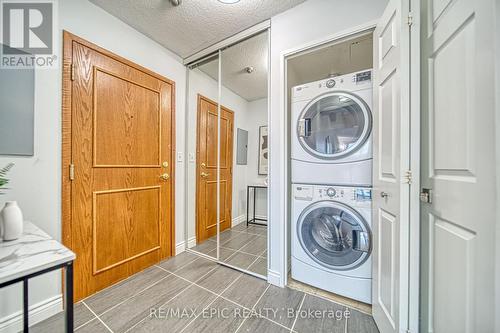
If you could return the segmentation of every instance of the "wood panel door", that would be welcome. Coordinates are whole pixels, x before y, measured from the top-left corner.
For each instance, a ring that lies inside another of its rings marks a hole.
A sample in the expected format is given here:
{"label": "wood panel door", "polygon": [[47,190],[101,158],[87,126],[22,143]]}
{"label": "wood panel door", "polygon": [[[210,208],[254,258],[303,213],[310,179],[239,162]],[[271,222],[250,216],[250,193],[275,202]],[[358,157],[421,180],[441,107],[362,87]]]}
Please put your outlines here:
{"label": "wood panel door", "polygon": [[71,61],[72,71],[70,76],[71,154],[70,212],[71,216],[70,233],[70,246],[77,256],[75,263],[75,300],[81,299],[158,262],[162,259],[172,255],[173,241],[173,204],[172,151],[173,83],[73,36],[65,35],[65,57]]}
{"label": "wood panel door", "polygon": [[[218,104],[198,94],[197,145],[197,174],[196,235],[198,244],[215,235],[217,231],[216,223],[217,191],[217,132]],[[221,106],[220,134],[220,232],[231,227],[232,205],[232,179],[233,157],[233,134],[234,112]]]}
{"label": "wood panel door", "polygon": [[373,233],[374,244],[373,248],[372,311],[374,319],[381,333],[407,332],[408,326],[408,316],[409,294],[408,282],[409,270],[409,216],[410,182],[408,177],[410,168],[410,74],[409,62],[410,56],[409,44],[410,28],[406,21],[409,13],[409,1],[397,0],[390,0],[374,32],[374,61],[373,112],[374,116],[373,131]]}

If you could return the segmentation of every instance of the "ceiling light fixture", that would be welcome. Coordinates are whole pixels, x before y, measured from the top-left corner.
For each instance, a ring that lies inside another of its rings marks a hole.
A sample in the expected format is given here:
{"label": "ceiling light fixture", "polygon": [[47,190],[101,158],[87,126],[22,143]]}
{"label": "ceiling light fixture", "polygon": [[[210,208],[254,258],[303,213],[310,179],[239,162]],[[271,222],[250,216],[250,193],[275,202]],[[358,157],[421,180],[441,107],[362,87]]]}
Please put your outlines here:
{"label": "ceiling light fixture", "polygon": [[239,2],[241,0],[217,0],[220,2],[224,4],[234,4]]}

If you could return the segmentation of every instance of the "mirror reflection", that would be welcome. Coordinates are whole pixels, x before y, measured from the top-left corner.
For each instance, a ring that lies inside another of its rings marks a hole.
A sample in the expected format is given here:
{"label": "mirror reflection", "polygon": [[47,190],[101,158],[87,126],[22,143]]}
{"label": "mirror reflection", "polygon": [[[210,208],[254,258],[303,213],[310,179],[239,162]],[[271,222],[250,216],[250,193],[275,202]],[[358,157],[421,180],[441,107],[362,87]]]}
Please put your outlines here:
{"label": "mirror reflection", "polygon": [[[188,210],[188,247],[195,251],[217,258],[221,263],[263,277],[267,275],[267,183],[269,151],[268,146],[268,33],[265,32],[220,51],[220,58],[216,56],[202,62],[189,72],[189,119],[187,128],[188,148],[189,197]],[[219,225],[217,229],[217,202],[219,202]],[[219,161],[219,183],[217,183],[217,161]],[[217,184],[219,184],[219,195],[217,198]],[[221,77],[219,78],[219,60]]]}

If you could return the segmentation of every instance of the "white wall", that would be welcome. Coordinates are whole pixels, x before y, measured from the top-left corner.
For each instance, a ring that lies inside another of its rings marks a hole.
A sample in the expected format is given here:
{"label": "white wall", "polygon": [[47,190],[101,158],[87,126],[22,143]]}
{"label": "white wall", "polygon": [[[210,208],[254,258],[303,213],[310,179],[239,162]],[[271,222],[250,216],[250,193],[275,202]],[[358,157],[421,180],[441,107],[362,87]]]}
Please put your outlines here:
{"label": "white wall", "polygon": [[[259,126],[267,126],[268,122],[268,99],[266,98],[261,99],[250,102],[247,116],[246,127],[245,129],[249,131],[248,140],[247,173],[247,184],[264,184],[267,176],[258,174],[259,130]],[[256,215],[260,217],[267,217],[267,192],[263,190],[259,189],[256,194]]]}
{"label": "white wall", "polygon": [[[61,238],[61,68],[54,70],[37,70],[35,81],[35,153],[34,157],[0,157],[0,167],[12,161],[16,164],[11,173],[11,189],[8,194],[0,197],[0,206],[7,200],[17,200],[23,210],[25,218],[32,221],[58,240]],[[60,0],[59,5],[59,27],[60,43],[56,46],[58,50],[62,49],[62,30],[64,29],[152,70],[176,82],[176,125],[179,130],[184,128],[185,82],[186,78],[185,69],[178,57],[116,18],[85,0]],[[35,304],[60,294],[61,290],[60,273],[53,273],[33,280],[30,284],[30,303]],[[0,290],[0,331],[5,321],[6,317],[21,309],[22,294],[19,285]],[[184,166],[176,164],[176,239],[184,239]],[[184,131],[178,130],[176,139],[179,151],[184,148]],[[58,59],[63,59],[59,50]]]}
{"label": "white wall", "polygon": [[285,263],[286,259],[285,246],[285,227],[287,197],[287,148],[286,132],[287,116],[285,112],[285,98],[283,86],[284,70],[282,60],[282,54],[328,38],[352,28],[359,26],[378,19],[386,6],[387,0],[309,0],[271,19],[271,92],[270,121],[269,126],[271,163],[270,164],[270,239],[269,243],[268,280],[272,283],[279,285],[284,285],[286,280]]}

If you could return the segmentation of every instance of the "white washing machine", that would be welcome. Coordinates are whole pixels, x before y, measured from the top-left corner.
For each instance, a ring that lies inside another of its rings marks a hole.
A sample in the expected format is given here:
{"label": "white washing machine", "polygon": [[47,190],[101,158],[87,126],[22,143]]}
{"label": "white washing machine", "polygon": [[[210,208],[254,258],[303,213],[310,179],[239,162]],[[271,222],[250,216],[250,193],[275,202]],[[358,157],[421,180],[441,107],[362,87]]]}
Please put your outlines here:
{"label": "white washing machine", "polygon": [[371,253],[372,247],[371,218],[371,188],[293,184],[291,236],[291,274],[294,279],[333,293],[371,304],[371,289],[372,267]]}
{"label": "white washing machine", "polygon": [[371,111],[372,101],[372,70],[366,70],[297,86],[292,88],[291,105],[292,120],[291,125],[291,173],[292,183],[323,184],[357,186],[372,186],[372,115]]}

